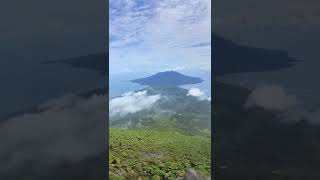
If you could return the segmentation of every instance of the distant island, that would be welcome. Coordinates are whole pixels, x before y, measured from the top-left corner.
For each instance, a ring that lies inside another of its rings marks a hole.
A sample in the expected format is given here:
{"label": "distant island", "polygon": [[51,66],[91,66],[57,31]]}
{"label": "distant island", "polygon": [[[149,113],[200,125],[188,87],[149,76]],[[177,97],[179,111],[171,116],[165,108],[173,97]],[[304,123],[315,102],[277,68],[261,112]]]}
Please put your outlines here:
{"label": "distant island", "polygon": [[[230,40],[219,36],[214,33],[212,37],[214,53],[212,53],[212,63],[214,67],[218,67],[213,70],[213,76],[219,76],[229,74],[237,73],[258,72],[263,72],[283,69],[284,68],[289,68],[295,65],[299,60],[289,57],[287,51],[278,50],[274,50],[252,47],[237,44]],[[108,76],[108,58],[109,56],[107,51],[103,53],[86,55],[87,56],[76,57],[59,60],[56,60],[44,62],[44,64],[59,63],[65,63],[77,68],[84,68],[94,70],[100,72],[103,76]]]}
{"label": "distant island", "polygon": [[203,82],[203,80],[201,78],[197,77],[193,77],[185,75],[175,71],[167,71],[163,72],[160,72],[153,75],[149,77],[131,80],[130,81],[130,82],[137,83],[142,85],[157,86],[177,86],[189,84],[194,84]]}

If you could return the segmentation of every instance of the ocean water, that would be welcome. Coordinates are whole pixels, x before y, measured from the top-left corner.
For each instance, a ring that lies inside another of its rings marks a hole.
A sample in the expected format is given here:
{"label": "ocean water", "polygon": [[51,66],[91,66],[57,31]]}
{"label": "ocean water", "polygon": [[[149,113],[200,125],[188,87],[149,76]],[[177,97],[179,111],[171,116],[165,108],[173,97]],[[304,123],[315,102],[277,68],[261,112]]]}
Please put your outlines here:
{"label": "ocean water", "polygon": [[253,90],[257,87],[263,85],[275,85],[280,87],[284,90],[287,95],[292,95],[296,96],[298,100],[300,105],[307,109],[320,109],[320,97],[318,93],[320,90],[320,85],[317,81],[316,78],[319,73],[319,67],[320,63],[315,61],[303,61],[290,68],[269,72],[255,72],[236,74],[230,74],[219,77],[216,78],[222,82],[238,86],[247,88]]}
{"label": "ocean water", "polygon": [[[8,115],[38,106],[38,105],[54,98],[58,98],[66,95],[83,93],[88,91],[106,86],[108,84],[107,77],[102,76],[99,72],[92,70],[74,68],[66,64],[43,64],[39,61],[0,61],[0,80],[1,84],[0,103],[0,121],[4,120]],[[110,97],[118,96],[129,91],[136,91],[148,87],[138,84],[129,82],[129,80],[145,77],[154,74],[152,73],[148,74],[141,74],[113,75],[109,75],[109,89]],[[181,72],[186,75],[187,75],[200,77],[206,81],[198,84],[186,85],[180,86],[187,89],[194,88],[198,88],[210,97],[211,87],[210,73],[199,73]]]}
{"label": "ocean water", "polygon": [[179,86],[186,89],[197,88],[201,90],[206,96],[211,96],[211,78],[209,77],[201,77],[204,81],[201,83],[195,84],[185,85]]}
{"label": "ocean water", "polygon": [[[145,75],[138,74],[134,75],[110,75],[109,80],[109,92],[110,97],[120,96],[121,95],[127,92],[131,91],[135,91],[143,89],[147,87],[146,85],[142,85],[135,83],[130,82],[130,80],[143,77],[148,77]],[[183,74],[202,78],[204,80],[202,83],[186,85],[179,86],[186,89],[197,88],[204,92],[207,96],[211,96],[211,77],[209,73],[195,73],[191,74],[187,73],[183,73]]]}
{"label": "ocean water", "polygon": [[104,86],[103,83],[107,83],[106,78],[97,72],[83,69],[77,69],[65,64],[41,64],[41,62],[31,61],[33,62],[22,61],[18,62],[12,61],[2,61],[0,68],[0,80],[1,84],[0,103],[0,121],[7,117],[7,115],[35,107],[53,98],[57,98],[69,94],[74,94],[83,93]]}

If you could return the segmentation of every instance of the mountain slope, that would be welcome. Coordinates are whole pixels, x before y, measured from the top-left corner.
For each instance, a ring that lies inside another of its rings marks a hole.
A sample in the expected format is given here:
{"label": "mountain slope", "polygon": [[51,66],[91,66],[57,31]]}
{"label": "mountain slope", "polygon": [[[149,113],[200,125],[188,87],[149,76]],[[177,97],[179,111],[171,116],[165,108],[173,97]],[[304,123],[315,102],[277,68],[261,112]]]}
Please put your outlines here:
{"label": "mountain slope", "polygon": [[213,47],[212,62],[214,67],[213,73],[216,75],[221,75],[235,73],[257,72],[261,72],[277,70],[294,66],[298,60],[288,56],[288,52],[280,50],[274,50],[252,47],[236,44],[232,41],[218,36],[213,33],[212,39],[213,43]]}
{"label": "mountain slope", "polygon": [[91,54],[83,56],[78,57],[74,57],[66,59],[49,61],[48,61],[43,64],[58,63],[63,63],[68,64],[74,67],[78,68],[82,68],[94,70],[99,72],[103,74],[103,75],[107,75],[108,65],[109,67],[108,60],[108,53],[100,53],[96,54]]}
{"label": "mountain slope", "polygon": [[211,125],[211,101],[203,100],[204,101],[199,100],[195,97],[191,96],[187,96],[188,90],[182,88],[176,87],[150,87],[137,91],[138,92],[147,91],[147,96],[157,95],[161,95],[161,99],[160,99],[149,108],[141,111],[120,116],[109,116],[109,126],[116,128],[139,128],[143,127],[150,128],[175,128],[186,131],[189,133],[198,133],[200,129],[210,129]]}
{"label": "mountain slope", "polygon": [[181,133],[174,130],[138,129],[116,129],[110,128],[109,161],[109,179],[151,179],[175,179],[183,176],[187,168],[193,168],[199,171],[206,176],[210,176],[211,171],[210,136],[192,136]]}
{"label": "mountain slope", "polygon": [[201,83],[203,80],[201,78],[197,77],[193,77],[184,75],[178,72],[172,71],[167,71],[165,72],[160,72],[156,74],[149,77],[132,80],[131,81],[131,82],[138,83],[142,85],[159,86],[177,86],[187,84],[192,84]]}

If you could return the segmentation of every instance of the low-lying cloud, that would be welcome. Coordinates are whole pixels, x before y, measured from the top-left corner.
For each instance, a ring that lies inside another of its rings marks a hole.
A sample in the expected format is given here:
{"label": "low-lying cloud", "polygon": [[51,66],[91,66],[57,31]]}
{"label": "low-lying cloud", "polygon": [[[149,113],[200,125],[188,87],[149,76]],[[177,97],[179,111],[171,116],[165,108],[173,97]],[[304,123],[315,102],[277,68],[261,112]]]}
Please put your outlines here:
{"label": "low-lying cloud", "polygon": [[313,110],[309,110],[303,106],[295,95],[289,94],[282,87],[278,85],[262,85],[264,86],[259,86],[254,89],[249,96],[245,105],[246,109],[251,107],[256,106],[266,109],[264,110],[269,110],[279,112],[281,117],[283,121],[290,122],[295,122],[303,120],[307,120],[310,124],[320,124],[320,109]]}
{"label": "low-lying cloud", "polygon": [[94,95],[88,98],[71,95],[52,100],[41,105],[37,108],[40,112],[36,113],[28,113],[11,118],[0,124],[0,139],[2,146],[0,150],[0,160],[1,158],[0,168],[2,172],[13,171],[21,166],[26,162],[31,162],[34,167],[42,167],[54,165],[65,161],[78,162],[86,158],[94,156],[105,151],[107,146],[106,131],[108,118],[107,113],[107,96],[103,95]]}
{"label": "low-lying cloud", "polygon": [[205,93],[198,88],[193,88],[189,89],[189,90],[187,94],[187,96],[193,96],[197,98],[197,99],[202,101],[203,100],[211,101],[211,96],[209,96],[209,97],[205,95]]}
{"label": "low-lying cloud", "polygon": [[282,111],[289,109],[298,105],[297,97],[296,96],[287,94],[283,88],[279,86],[275,85],[263,85],[255,88],[249,96],[247,101],[245,105],[247,107],[258,106],[263,108],[267,110],[271,110]]}
{"label": "low-lying cloud", "polygon": [[161,97],[162,96],[158,94],[156,95],[147,95],[147,89],[143,91],[133,92],[129,92],[124,94],[120,97],[118,97],[114,98],[109,101],[109,115],[112,116],[118,116],[116,115],[123,116],[132,113],[134,113],[147,109],[151,108],[154,103],[158,101]]}
{"label": "low-lying cloud", "polygon": [[314,111],[309,111],[306,116],[307,116],[307,119],[310,123],[319,125],[320,123],[320,109],[318,109]]}

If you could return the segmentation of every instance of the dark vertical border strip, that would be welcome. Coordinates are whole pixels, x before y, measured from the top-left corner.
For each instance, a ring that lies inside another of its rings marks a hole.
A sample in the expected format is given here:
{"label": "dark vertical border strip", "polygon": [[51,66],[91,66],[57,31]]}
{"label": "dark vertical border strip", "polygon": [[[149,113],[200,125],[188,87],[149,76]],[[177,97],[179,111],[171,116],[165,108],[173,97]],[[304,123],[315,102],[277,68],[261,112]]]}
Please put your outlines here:
{"label": "dark vertical border strip", "polygon": [[214,9],[212,1],[211,2],[211,178],[214,179],[215,179],[217,171],[216,172],[216,167],[214,166],[215,162],[216,148],[215,144],[216,130],[216,119],[214,119],[213,109],[214,107],[214,85],[213,87],[214,79],[214,72],[213,74],[214,68],[214,58],[213,49],[215,45],[214,46],[213,37],[213,28],[214,24],[213,21],[214,17],[213,16],[213,12],[212,12]]}
{"label": "dark vertical border strip", "polygon": [[[106,71],[106,79],[107,87],[106,89],[107,97],[108,100],[109,99],[109,0],[106,0],[105,2],[106,12],[105,17],[106,15],[106,27],[105,32],[106,30],[105,39],[106,56],[105,59],[107,61],[106,66],[107,64]],[[109,145],[109,100],[105,103],[107,104],[107,111],[106,109],[107,114],[106,131],[105,130],[106,134],[106,155],[104,160],[106,167],[105,176],[106,174],[105,180],[108,180],[109,178],[109,147],[108,149]]]}

